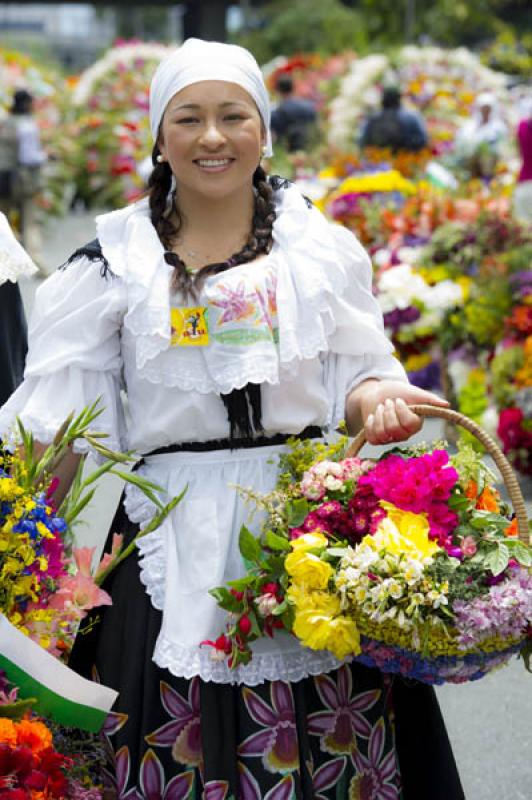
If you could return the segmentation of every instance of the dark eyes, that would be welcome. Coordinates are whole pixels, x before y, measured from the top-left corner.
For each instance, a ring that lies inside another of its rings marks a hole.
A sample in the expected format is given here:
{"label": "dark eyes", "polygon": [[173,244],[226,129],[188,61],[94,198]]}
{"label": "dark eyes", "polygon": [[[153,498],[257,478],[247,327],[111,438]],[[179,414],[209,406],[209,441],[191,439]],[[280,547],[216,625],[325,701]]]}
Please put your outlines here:
{"label": "dark eyes", "polygon": [[[243,114],[234,113],[230,114],[226,114],[223,118],[223,121],[229,122],[243,120],[246,118]],[[198,123],[201,121],[198,117],[184,117],[186,118],[181,118],[175,121],[178,124],[182,124],[186,125]]]}

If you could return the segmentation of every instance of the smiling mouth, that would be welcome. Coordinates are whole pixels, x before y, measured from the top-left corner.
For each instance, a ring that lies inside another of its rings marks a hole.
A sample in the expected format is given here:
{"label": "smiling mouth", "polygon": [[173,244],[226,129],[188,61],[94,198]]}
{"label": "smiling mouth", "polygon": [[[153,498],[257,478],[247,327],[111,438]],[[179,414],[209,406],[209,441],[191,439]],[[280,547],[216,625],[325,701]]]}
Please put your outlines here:
{"label": "smiling mouth", "polygon": [[216,171],[221,170],[227,167],[232,163],[233,163],[234,159],[230,158],[220,158],[216,159],[210,158],[212,159],[197,159],[193,162],[198,165],[202,169],[212,171]]}

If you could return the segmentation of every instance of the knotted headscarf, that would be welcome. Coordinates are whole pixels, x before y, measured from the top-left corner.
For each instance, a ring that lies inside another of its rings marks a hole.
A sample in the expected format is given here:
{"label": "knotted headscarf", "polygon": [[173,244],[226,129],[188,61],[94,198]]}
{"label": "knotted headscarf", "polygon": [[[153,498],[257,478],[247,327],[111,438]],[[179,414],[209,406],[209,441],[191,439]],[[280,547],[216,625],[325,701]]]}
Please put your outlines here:
{"label": "knotted headscarf", "polygon": [[156,142],[164,112],[171,98],[178,92],[189,85],[203,81],[211,80],[231,82],[240,86],[252,97],[259,111],[267,136],[264,156],[272,156],[272,146],[270,128],[270,106],[268,94],[260,68],[250,52],[239,46],[191,38],[160,63],[153,77],[150,88],[150,124],[153,137]]}

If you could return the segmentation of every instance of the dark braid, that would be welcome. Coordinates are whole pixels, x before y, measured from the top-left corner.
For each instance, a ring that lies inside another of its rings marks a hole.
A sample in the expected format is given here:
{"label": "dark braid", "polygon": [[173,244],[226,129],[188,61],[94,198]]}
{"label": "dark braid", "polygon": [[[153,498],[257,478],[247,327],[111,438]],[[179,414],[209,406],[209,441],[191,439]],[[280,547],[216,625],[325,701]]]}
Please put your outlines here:
{"label": "dark braid", "polygon": [[174,195],[171,209],[177,220],[177,225],[171,222],[167,203],[168,193],[171,186],[171,172],[167,163],[157,164],[156,157],[159,150],[155,147],[152,156],[155,166],[149,181],[151,220],[166,250],[165,259],[174,269],[171,287],[172,291],[196,297],[207,276],[222,272],[234,266],[250,262],[258,256],[269,252],[273,244],[272,230],[276,215],[273,199],[273,192],[264,169],[259,164],[253,176],[253,185],[255,189],[254,209],[251,232],[243,248],[226,261],[209,264],[196,271],[193,276],[188,272],[185,264],[178,254],[170,251],[181,226],[181,219]]}
{"label": "dark braid", "polygon": [[160,153],[159,148],[155,145],[152,152],[152,162],[154,167],[148,181],[149,193],[149,203],[151,215],[151,221],[157,232],[161,241],[166,248],[170,247],[172,241],[178,233],[180,225],[179,215],[177,227],[172,222],[168,207],[167,200],[172,184],[172,175],[170,167],[167,162],[158,163],[157,157]]}

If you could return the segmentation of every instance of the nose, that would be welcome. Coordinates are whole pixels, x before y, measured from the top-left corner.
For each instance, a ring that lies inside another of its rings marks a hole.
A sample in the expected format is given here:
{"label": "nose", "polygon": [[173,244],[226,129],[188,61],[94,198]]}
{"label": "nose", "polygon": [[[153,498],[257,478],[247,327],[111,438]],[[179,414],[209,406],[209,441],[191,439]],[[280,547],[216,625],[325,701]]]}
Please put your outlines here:
{"label": "nose", "polygon": [[211,122],[207,123],[202,133],[200,141],[207,147],[212,149],[217,148],[225,143],[225,137],[214,120]]}

